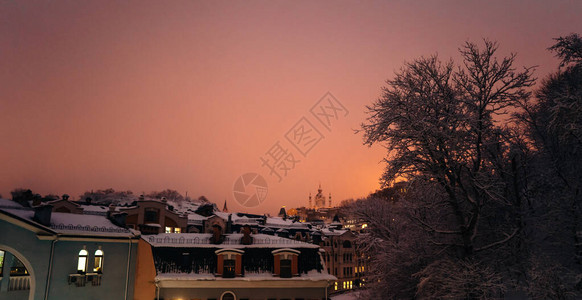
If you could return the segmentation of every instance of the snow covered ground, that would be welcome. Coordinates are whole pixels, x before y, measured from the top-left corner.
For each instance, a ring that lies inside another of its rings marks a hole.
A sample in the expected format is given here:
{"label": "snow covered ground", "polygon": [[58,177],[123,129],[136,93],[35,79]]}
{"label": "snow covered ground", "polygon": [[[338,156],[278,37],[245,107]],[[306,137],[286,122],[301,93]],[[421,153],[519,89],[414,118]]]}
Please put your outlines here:
{"label": "snow covered ground", "polygon": [[332,300],[356,300],[358,299],[357,296],[359,292],[348,292],[350,293],[346,293],[338,295],[333,295],[329,298]]}

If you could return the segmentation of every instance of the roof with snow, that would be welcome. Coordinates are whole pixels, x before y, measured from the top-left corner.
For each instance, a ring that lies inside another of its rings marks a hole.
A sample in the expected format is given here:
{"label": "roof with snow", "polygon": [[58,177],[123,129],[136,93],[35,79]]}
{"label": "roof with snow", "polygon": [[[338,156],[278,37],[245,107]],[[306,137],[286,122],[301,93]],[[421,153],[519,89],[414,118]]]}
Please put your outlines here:
{"label": "roof with snow", "polygon": [[21,209],[25,209],[22,205],[14,201],[7,199],[0,199],[0,209],[5,208]]}
{"label": "roof with snow", "polygon": [[245,272],[244,277],[228,278],[224,278],[220,276],[216,276],[212,273],[208,272],[194,273],[182,273],[178,272],[172,273],[159,273],[155,278],[155,280],[160,282],[169,281],[180,281],[184,282],[184,287],[193,287],[187,282],[196,281],[241,281],[239,280],[248,281],[306,281],[334,281],[338,278],[324,271],[318,271],[314,269],[293,277],[289,278],[283,278],[276,276],[271,272],[266,271],[264,272],[260,271],[256,272]]}
{"label": "roof with snow", "polygon": [[303,229],[308,230],[309,228],[308,224],[299,222],[295,222],[291,220],[288,219],[286,220],[282,218],[278,217],[270,217],[266,219],[265,226],[268,227],[276,228],[297,229]]}
{"label": "roof with snow", "polygon": [[206,217],[193,212],[192,212],[188,214],[188,225],[202,225],[203,221],[208,219],[210,217]]}
{"label": "roof with snow", "polygon": [[252,235],[253,239],[253,244],[249,245],[240,244],[240,240],[243,234],[226,234],[223,243],[217,245],[210,242],[211,233],[161,233],[156,235],[150,235],[142,238],[154,247],[170,247],[193,248],[279,248],[283,247],[294,248],[318,248],[320,246],[304,242],[286,238],[263,234],[256,234]]}
{"label": "roof with snow", "polygon": [[136,231],[117,226],[104,216],[54,212],[51,212],[50,227],[42,225],[34,219],[35,211],[31,208],[24,207],[15,202],[18,206],[9,205],[12,207],[7,208],[8,204],[4,201],[0,201],[0,210],[8,215],[15,217],[42,228],[50,229],[50,231],[61,234],[83,236],[116,237],[136,237],[141,235]]}
{"label": "roof with snow", "polygon": [[[79,206],[83,209],[83,213],[86,214],[106,215],[109,210],[109,207],[100,205],[81,205]],[[118,210],[118,208],[115,209]]]}
{"label": "roof with snow", "polygon": [[[224,242],[220,244],[213,244],[209,242],[212,234],[196,233],[163,233],[155,235],[141,237],[151,245],[157,274],[156,281],[176,287],[187,287],[191,288],[199,282],[218,281],[252,282],[277,281],[321,282],[336,280],[334,276],[329,275],[324,268],[319,252],[319,246],[290,239],[261,234],[253,234],[253,243],[249,245],[241,245],[242,234],[228,234],[224,236]],[[226,278],[216,274],[217,264],[216,250],[231,250],[235,250],[242,254],[242,277]],[[273,250],[286,250],[298,253],[298,275],[291,278],[282,278],[273,274],[274,260]]]}
{"label": "roof with snow", "polygon": [[337,236],[342,235],[350,231],[348,230],[332,229],[327,227],[322,229],[321,228],[321,233],[326,236]]}

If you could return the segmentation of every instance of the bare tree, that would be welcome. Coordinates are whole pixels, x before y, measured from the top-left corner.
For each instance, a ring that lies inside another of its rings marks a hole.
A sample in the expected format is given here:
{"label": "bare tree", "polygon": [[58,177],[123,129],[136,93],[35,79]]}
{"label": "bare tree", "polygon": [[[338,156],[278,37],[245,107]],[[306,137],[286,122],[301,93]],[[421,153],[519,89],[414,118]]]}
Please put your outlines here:
{"label": "bare tree", "polygon": [[[537,175],[533,180],[532,196],[537,206],[536,212],[539,220],[538,240],[542,240],[543,244],[534,256],[552,261],[556,268],[563,267],[579,274],[582,269],[582,39],[577,33],[568,36],[557,38],[555,44],[548,49],[556,52],[556,56],[561,59],[561,68],[543,81],[536,93],[537,103],[523,105],[523,112],[518,117],[528,132],[532,148],[536,149],[535,165],[533,166]],[[539,278],[538,274],[552,274],[548,272],[540,271],[540,263],[531,263],[529,273],[532,279]],[[577,279],[580,293],[582,290],[582,276]],[[535,291],[536,285],[529,285]],[[568,272],[558,272],[564,275]],[[565,283],[569,280],[559,280]]]}
{"label": "bare tree", "polygon": [[534,84],[531,67],[518,72],[513,66],[515,54],[498,60],[495,56],[497,43],[485,40],[483,49],[472,43],[467,43],[459,50],[463,60],[462,66],[455,68],[453,61],[442,63],[437,56],[419,59],[407,64],[392,80],[388,80],[381,98],[368,108],[369,118],[362,126],[365,136],[365,144],[371,145],[377,143],[385,145],[389,151],[386,161],[387,165],[383,180],[387,185],[398,177],[435,183],[447,196],[441,200],[441,204],[453,218],[445,224],[424,224],[429,231],[446,236],[444,244],[459,248],[461,257],[502,245],[516,235],[518,228],[498,228],[495,241],[489,236],[480,234],[479,229],[485,209],[494,209],[510,204],[504,192],[504,182],[500,178],[494,161],[503,159],[508,150],[505,129],[496,123],[495,117],[505,113],[527,99],[529,95],[527,88]]}

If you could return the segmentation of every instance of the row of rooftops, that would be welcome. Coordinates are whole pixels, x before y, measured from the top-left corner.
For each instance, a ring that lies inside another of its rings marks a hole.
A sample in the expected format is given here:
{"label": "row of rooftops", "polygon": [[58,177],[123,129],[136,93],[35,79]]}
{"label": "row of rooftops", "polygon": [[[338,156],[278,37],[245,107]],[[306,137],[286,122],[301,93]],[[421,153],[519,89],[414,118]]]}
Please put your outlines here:
{"label": "row of rooftops", "polygon": [[[78,232],[90,232],[103,234],[112,233],[124,235],[133,235],[136,233],[130,229],[120,227],[113,223],[111,218],[107,218],[107,212],[119,212],[123,210],[137,207],[135,206],[112,206],[92,205],[73,203],[82,209],[83,214],[52,212],[49,223],[43,225],[58,231],[71,233]],[[332,226],[336,228],[322,228],[314,229],[310,224],[290,220],[279,217],[269,217],[265,216],[240,213],[228,213],[215,211],[211,216],[203,216],[194,212],[188,213],[188,225],[197,225],[211,217],[216,216],[226,221],[230,221],[236,225],[248,225],[259,228],[259,231],[269,234],[276,233],[284,233],[290,230],[299,230],[305,232],[319,233],[325,235],[335,235],[342,234],[347,230],[339,230],[340,226]],[[0,209],[8,213],[23,219],[31,221],[35,221],[35,209],[31,207],[25,207],[18,203],[7,199],[0,199]],[[40,206],[50,205],[54,202],[63,201],[67,200],[56,200],[44,203]]]}
{"label": "row of rooftops", "polygon": [[[10,200],[0,199],[0,213],[12,218],[12,223],[22,222],[40,229],[37,235],[41,238],[41,234],[73,236],[84,238],[141,238],[151,246],[156,270],[156,281],[167,281],[232,280],[218,275],[216,258],[220,251],[233,251],[239,253],[243,258],[242,263],[243,281],[280,280],[332,281],[337,279],[326,272],[319,253],[323,251],[318,245],[282,237],[265,234],[252,234],[252,243],[244,243],[244,237],[251,233],[239,234],[240,233],[222,234],[220,244],[212,241],[213,234],[207,233],[164,233],[142,236],[139,231],[124,228],[115,223],[110,217],[99,215],[52,212],[48,223],[39,221],[39,211],[51,209],[50,204],[41,205],[34,207],[25,207]],[[284,278],[274,273],[275,263],[273,255],[284,251],[298,254],[298,274],[292,278]]]}

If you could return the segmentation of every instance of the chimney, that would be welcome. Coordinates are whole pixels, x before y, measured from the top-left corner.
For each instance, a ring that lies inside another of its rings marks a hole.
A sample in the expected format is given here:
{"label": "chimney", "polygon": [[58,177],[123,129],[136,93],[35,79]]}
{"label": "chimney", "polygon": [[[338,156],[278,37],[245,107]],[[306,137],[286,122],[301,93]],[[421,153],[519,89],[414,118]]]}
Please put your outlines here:
{"label": "chimney", "polygon": [[40,198],[37,198],[35,197],[32,202],[32,206],[34,207],[38,206],[42,204],[42,202]]}
{"label": "chimney", "polygon": [[245,245],[249,245],[253,244],[253,238],[251,235],[251,229],[249,225],[244,225],[242,230],[243,236],[240,241],[241,244]]}
{"label": "chimney", "polygon": [[116,205],[114,204],[110,204],[109,207],[109,209],[107,213],[107,218],[110,218],[111,219],[113,214],[114,214],[116,209]]}
{"label": "chimney", "polygon": [[45,205],[39,205],[34,207],[34,215],[33,219],[37,222],[45,226],[50,227],[51,223],[50,224],[52,212],[53,205],[47,204]]}
{"label": "chimney", "polygon": [[226,223],[226,233],[232,233],[232,225],[233,223],[232,218],[232,214],[229,214],[228,219]]}
{"label": "chimney", "polygon": [[124,212],[120,213],[110,214],[110,216],[109,218],[111,222],[118,226],[125,228],[126,226],[126,221],[127,213]]}
{"label": "chimney", "polygon": [[213,244],[222,244],[223,240],[222,232],[222,228],[218,225],[216,224],[212,226],[213,230],[213,234],[210,239],[210,242]]}

